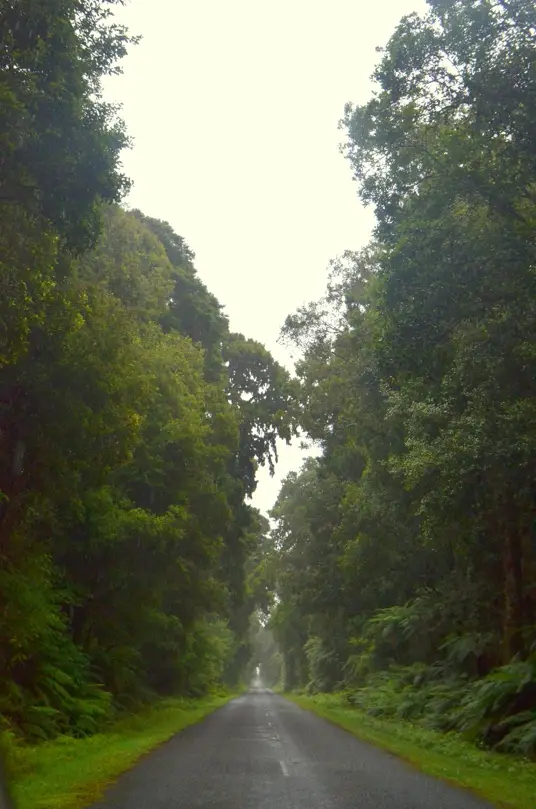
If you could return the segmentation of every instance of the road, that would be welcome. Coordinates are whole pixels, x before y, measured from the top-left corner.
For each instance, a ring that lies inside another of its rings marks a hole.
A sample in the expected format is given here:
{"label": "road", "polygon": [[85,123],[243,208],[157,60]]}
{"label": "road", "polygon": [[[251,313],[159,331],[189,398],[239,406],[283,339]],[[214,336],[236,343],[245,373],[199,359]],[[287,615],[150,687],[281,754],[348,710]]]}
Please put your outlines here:
{"label": "road", "polygon": [[489,809],[489,805],[469,794],[420,773],[390,754],[360,741],[346,732],[270,692],[258,688],[232,701],[197,725],[190,727],[150,754],[108,790],[103,800],[93,807],[97,809]]}

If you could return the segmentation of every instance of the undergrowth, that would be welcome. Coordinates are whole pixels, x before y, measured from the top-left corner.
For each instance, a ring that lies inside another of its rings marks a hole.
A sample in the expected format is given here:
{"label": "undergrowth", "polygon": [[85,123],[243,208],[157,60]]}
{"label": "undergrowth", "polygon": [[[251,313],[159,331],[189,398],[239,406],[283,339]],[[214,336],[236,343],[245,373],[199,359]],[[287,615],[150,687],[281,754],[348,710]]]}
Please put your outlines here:
{"label": "undergrowth", "polygon": [[61,736],[53,740],[30,746],[17,741],[13,735],[4,733],[3,746],[17,809],[80,809],[98,799],[106,787],[122,773],[133,766],[140,757],[184,728],[198,721],[231,699],[232,694],[222,691],[200,699],[175,698],[163,700],[134,715],[125,715],[104,731],[85,738]]}
{"label": "undergrowth", "polygon": [[[392,707],[386,710],[388,689],[384,689],[383,696],[376,699],[376,709],[363,710],[350,702],[348,693],[307,695],[303,694],[286,695],[303,708],[309,709],[344,728],[364,740],[395,753],[424,772],[476,792],[503,809],[534,809],[536,790],[536,766],[530,761],[509,755],[480,749],[455,731],[440,732],[416,723],[408,718],[403,718]],[[378,708],[381,700],[384,707]]]}
{"label": "undergrowth", "polygon": [[446,676],[443,666],[427,666],[420,664],[403,667],[395,667],[369,676],[362,687],[346,690],[344,699],[350,704],[371,715],[408,720],[424,727],[445,732],[455,731],[479,747],[486,747],[524,757],[536,757],[536,653],[527,660],[516,661],[495,670],[483,678],[474,680],[458,675]]}

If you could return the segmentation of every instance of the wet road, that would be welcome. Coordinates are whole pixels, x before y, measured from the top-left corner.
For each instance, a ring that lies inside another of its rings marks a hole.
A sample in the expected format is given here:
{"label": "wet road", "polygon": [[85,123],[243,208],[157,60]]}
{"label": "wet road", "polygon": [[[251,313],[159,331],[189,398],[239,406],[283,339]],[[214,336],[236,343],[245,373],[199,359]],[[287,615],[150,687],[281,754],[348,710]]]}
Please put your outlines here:
{"label": "wet road", "polygon": [[123,776],[93,809],[104,809],[486,809],[490,806],[469,794],[420,773],[391,755],[360,741],[346,732],[268,691],[253,690],[218,710],[199,724],[188,728],[142,760],[137,767]]}

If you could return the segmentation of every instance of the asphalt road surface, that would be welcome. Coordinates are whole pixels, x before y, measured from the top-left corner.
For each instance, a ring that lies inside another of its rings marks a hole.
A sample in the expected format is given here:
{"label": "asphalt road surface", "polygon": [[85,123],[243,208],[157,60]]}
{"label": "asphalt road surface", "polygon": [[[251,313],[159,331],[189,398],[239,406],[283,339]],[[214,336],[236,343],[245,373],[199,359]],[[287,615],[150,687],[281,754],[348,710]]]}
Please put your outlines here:
{"label": "asphalt road surface", "polygon": [[254,689],[212,714],[199,724],[186,729],[146,757],[131,771],[122,776],[93,809],[104,809],[489,809],[489,805],[467,793],[418,772],[392,755],[360,741],[348,733],[268,691]]}

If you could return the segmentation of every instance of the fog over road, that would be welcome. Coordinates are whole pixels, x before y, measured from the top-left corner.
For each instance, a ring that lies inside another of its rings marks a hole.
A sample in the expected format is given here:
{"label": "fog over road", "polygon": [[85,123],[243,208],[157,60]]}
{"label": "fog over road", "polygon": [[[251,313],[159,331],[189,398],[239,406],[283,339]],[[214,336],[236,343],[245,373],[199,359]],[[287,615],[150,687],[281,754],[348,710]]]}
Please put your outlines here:
{"label": "fog over road", "polygon": [[149,755],[111,787],[103,800],[93,807],[97,809],[487,809],[489,804],[471,795],[418,772],[392,755],[360,741],[344,731],[267,690],[253,688],[246,694],[232,701],[197,725],[189,727]]}

